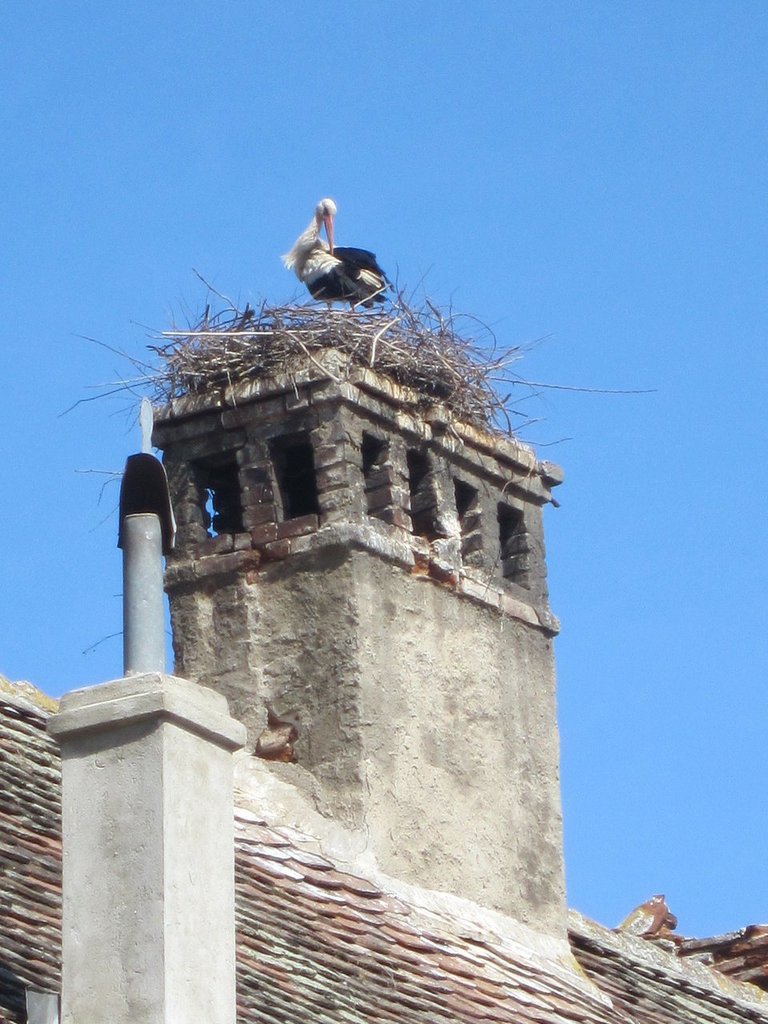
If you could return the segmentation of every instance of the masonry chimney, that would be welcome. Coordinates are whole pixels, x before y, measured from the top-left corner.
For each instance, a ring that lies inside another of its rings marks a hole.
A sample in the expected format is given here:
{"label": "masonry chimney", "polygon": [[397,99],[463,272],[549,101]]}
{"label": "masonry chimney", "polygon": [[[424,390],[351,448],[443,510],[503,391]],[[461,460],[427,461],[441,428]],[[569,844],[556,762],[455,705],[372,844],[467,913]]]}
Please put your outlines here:
{"label": "masonry chimney", "polygon": [[173,521],[162,467],[147,453],[129,459],[121,499],[120,539],[126,556],[126,678],[72,692],[62,698],[58,714],[49,719],[49,732],[61,744],[63,852],[62,995],[63,1024],[235,1024],[232,752],[244,744],[244,727],[229,717],[224,697],[191,682],[163,674],[162,549],[170,550]]}
{"label": "masonry chimney", "polygon": [[[364,830],[382,869],[412,882],[473,898],[550,933],[564,935],[565,920],[552,639],[558,630],[547,599],[542,513],[562,475],[555,465],[538,462],[528,447],[495,433],[454,421],[445,409],[332,351],[294,362],[284,376],[241,382],[211,393],[183,396],[155,414],[154,443],[162,449],[179,527],[176,550],[166,569],[177,671],[225,694],[233,713],[248,726],[250,749],[291,762],[274,767],[298,783],[309,777],[322,811],[352,828]],[[282,721],[291,740],[276,756],[268,739]]]}

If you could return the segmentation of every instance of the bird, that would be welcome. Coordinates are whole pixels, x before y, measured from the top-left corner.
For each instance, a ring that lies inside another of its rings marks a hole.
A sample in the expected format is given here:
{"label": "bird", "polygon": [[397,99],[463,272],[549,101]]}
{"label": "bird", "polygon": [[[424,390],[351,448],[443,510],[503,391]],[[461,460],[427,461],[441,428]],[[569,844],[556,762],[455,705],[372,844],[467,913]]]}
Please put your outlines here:
{"label": "bird", "polygon": [[[391,285],[385,273],[378,264],[374,253],[360,248],[334,246],[333,221],[338,209],[333,199],[325,198],[319,201],[307,229],[299,236],[291,250],[281,258],[286,269],[293,270],[300,281],[306,285],[313,298],[327,302],[330,307],[333,302],[348,302],[351,308],[360,305],[369,308],[385,300],[385,292]],[[319,236],[323,225],[326,231],[327,242]]]}
{"label": "bird", "polygon": [[648,938],[666,936],[677,927],[677,917],[671,913],[667,905],[663,894],[656,894],[637,907],[622,921],[617,930]]}

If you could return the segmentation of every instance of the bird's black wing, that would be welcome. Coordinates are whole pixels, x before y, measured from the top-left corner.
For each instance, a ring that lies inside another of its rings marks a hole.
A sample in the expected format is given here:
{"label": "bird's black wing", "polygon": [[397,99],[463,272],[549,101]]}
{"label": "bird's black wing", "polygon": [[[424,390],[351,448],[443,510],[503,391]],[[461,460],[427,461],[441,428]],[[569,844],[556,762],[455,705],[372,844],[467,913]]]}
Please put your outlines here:
{"label": "bird's black wing", "polygon": [[347,301],[351,304],[361,304],[367,308],[385,300],[383,292],[391,285],[372,252],[352,247],[334,247],[333,255],[337,258],[333,266],[308,284],[310,292],[314,298],[327,301]]}
{"label": "bird's black wing", "polygon": [[381,276],[385,282],[389,283],[385,273],[382,268],[378,265],[376,257],[374,253],[370,251],[354,247],[334,246],[333,253],[341,260],[351,266],[361,269],[367,269]]}

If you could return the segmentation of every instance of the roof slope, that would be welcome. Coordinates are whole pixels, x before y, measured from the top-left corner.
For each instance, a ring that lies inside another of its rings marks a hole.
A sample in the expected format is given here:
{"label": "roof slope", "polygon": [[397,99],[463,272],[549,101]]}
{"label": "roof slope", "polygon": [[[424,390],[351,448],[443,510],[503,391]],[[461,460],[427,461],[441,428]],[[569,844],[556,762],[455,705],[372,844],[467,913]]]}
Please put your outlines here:
{"label": "roof slope", "polygon": [[752,925],[738,931],[719,936],[702,939],[686,939],[680,947],[680,954],[703,963],[712,964],[721,972],[744,981],[748,981],[768,991],[768,925]]}
{"label": "roof slope", "polygon": [[744,1021],[764,1022],[768,1017],[768,1000],[765,993],[753,985],[735,981],[718,971],[680,956],[672,944],[665,945],[626,933],[611,932],[571,911],[569,918],[569,933],[574,954],[584,970],[613,1001],[615,1006],[633,1019],[648,1024],[677,1024],[690,1021],[700,1024],[733,1024]]}
{"label": "roof slope", "polygon": [[[472,921],[456,913],[435,914],[415,900],[394,896],[380,885],[341,870],[292,829],[266,827],[249,810],[237,809],[235,824],[237,918],[238,1024],[431,1024],[501,1022],[632,1024],[768,1022],[768,1013],[757,1002],[764,994],[752,986],[736,984],[706,966],[678,962],[677,957],[631,936],[620,936],[573,916],[571,942],[586,976],[492,927],[479,927],[480,909]],[[0,695],[0,1024],[23,1024],[25,986],[57,992],[60,982],[60,835],[58,750],[44,730],[48,713],[21,697]],[[601,997],[586,975],[607,993]]]}
{"label": "roof slope", "polygon": [[58,991],[60,987],[61,885],[61,827],[59,802],[60,774],[58,750],[44,732],[47,714],[24,697],[5,692],[0,689],[0,1023],[26,1021],[24,985],[40,990]]}
{"label": "roof slope", "polygon": [[574,1021],[615,1022],[627,1020],[607,1007],[576,972],[492,933],[455,921],[440,920],[384,891],[369,881],[338,870],[331,861],[304,848],[302,837],[293,830],[268,828],[247,811],[236,810],[236,871],[238,934],[239,1021],[280,1021],[286,1024],[395,1021],[405,1024],[438,1024],[461,1021],[565,1023]]}

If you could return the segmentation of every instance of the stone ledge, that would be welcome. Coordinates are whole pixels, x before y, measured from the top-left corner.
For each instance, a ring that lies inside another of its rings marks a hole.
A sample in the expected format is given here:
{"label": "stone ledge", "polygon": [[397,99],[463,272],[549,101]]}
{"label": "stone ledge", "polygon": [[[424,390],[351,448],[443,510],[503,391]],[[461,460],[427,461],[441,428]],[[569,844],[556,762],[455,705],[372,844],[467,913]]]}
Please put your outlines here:
{"label": "stone ledge", "polygon": [[60,743],[88,732],[107,730],[147,720],[170,721],[229,750],[238,749],[244,745],[246,737],[245,726],[230,717],[226,699],[214,691],[178,677],[151,673],[133,676],[70,692],[62,697],[59,712],[48,720],[48,733]]}
{"label": "stone ledge", "polygon": [[459,595],[489,607],[508,617],[516,619],[554,636],[560,631],[559,621],[546,607],[531,603],[509,593],[492,580],[477,577],[436,554],[426,540],[410,535],[403,539],[403,531],[372,517],[368,523],[353,523],[327,524],[305,535],[279,538],[276,529],[262,532],[263,544],[258,550],[215,556],[175,564],[166,568],[166,587],[170,589],[219,572],[254,569],[258,572],[274,561],[318,551],[331,546],[368,551],[409,572],[412,576],[452,590]]}
{"label": "stone ledge", "polygon": [[339,546],[367,550],[401,567],[410,569],[414,563],[414,553],[411,546],[402,541],[386,535],[383,531],[372,524],[328,524],[314,534],[292,540],[292,554],[296,554],[315,551],[328,546]]}
{"label": "stone ledge", "polygon": [[207,577],[242,572],[258,568],[260,559],[259,550],[250,548],[198,558],[183,559],[178,555],[174,556],[173,560],[166,563],[165,578],[166,587],[181,583],[187,583]]}

